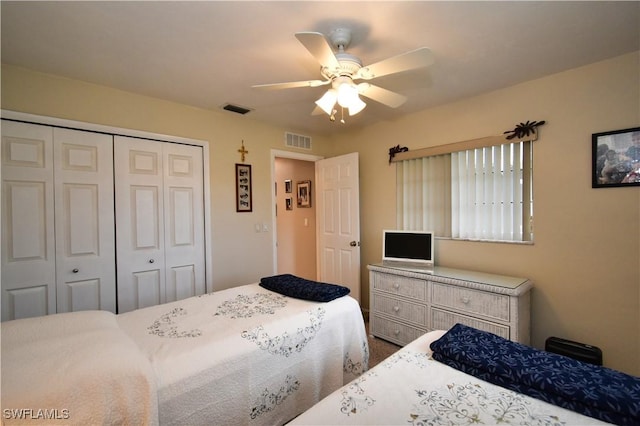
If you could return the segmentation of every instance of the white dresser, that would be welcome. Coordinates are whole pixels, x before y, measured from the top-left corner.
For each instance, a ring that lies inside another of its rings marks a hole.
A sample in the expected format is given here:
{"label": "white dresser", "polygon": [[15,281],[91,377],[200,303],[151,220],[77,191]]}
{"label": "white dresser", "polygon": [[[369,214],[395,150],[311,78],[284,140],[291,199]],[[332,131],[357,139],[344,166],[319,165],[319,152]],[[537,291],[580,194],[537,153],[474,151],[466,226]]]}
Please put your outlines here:
{"label": "white dresser", "polygon": [[530,333],[530,290],[533,284],[528,279],[441,267],[436,267],[428,272],[417,269],[398,267],[377,264],[368,266],[370,273],[370,331],[372,335],[401,345],[405,345],[428,331],[437,330],[446,330],[459,323],[496,334],[505,338],[529,345]]}

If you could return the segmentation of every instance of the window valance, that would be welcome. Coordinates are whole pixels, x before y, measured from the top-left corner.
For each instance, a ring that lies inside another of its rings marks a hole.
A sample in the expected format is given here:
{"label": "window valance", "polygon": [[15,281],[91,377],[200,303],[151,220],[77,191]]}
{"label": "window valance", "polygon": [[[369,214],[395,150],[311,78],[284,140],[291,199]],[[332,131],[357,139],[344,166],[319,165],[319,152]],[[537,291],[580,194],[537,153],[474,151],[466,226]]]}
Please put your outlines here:
{"label": "window valance", "polygon": [[500,135],[483,137],[464,141],[441,145],[419,149],[411,151],[406,149],[402,149],[398,146],[394,153],[390,149],[390,162],[395,162],[439,155],[505,144],[511,142],[515,139],[530,142],[536,141],[538,136],[537,127],[546,123],[543,121],[528,121],[524,123],[519,123],[513,130],[507,131]]}
{"label": "window valance", "polygon": [[399,152],[391,159],[391,162],[395,162],[407,160],[440,155],[486,147],[505,144],[510,142],[505,135],[500,135],[498,136],[491,136],[447,144],[430,147],[409,151]]}

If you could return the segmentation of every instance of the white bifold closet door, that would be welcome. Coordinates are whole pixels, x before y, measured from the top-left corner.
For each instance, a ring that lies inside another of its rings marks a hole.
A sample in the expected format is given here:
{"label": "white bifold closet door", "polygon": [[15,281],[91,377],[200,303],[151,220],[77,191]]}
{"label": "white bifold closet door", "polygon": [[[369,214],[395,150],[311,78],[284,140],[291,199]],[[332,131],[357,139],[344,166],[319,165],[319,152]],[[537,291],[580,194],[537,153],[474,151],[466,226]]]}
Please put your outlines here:
{"label": "white bifold closet door", "polygon": [[117,247],[118,309],[120,313],[205,293],[204,213],[203,186],[203,151],[201,147],[174,143],[165,143],[128,137],[116,136],[114,146],[116,170],[115,176],[117,225],[116,232]]}
{"label": "white bifold closet door", "polygon": [[78,310],[101,309],[115,312],[115,262],[112,136],[90,132],[2,120],[2,321]]}
{"label": "white bifold closet door", "polygon": [[54,128],[54,185],[56,197],[55,205],[57,313],[84,310],[106,310],[116,312],[115,226],[114,215],[113,162],[113,135],[58,128]]}

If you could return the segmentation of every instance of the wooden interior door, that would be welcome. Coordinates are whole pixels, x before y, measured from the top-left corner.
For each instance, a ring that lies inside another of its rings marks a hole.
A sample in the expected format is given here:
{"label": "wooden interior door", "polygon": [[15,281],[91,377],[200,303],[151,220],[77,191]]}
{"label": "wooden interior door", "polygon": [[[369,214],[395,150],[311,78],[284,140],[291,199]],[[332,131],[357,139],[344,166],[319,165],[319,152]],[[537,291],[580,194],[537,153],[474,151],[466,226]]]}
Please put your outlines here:
{"label": "wooden interior door", "polygon": [[107,310],[116,313],[115,238],[113,173],[113,136],[99,133],[59,128],[54,128],[54,177],[56,198],[55,209],[56,239],[57,313],[83,310]]}
{"label": "wooden interior door", "polygon": [[56,313],[54,205],[53,171],[53,132],[52,127],[2,120],[2,268],[1,272],[2,302],[2,321]]}
{"label": "wooden interior door", "polygon": [[316,172],[317,192],[316,196],[317,208],[318,267],[319,271],[318,276],[320,281],[338,284],[349,287],[351,291],[350,295],[360,302],[360,237],[359,204],[359,161],[358,152],[316,161]]}

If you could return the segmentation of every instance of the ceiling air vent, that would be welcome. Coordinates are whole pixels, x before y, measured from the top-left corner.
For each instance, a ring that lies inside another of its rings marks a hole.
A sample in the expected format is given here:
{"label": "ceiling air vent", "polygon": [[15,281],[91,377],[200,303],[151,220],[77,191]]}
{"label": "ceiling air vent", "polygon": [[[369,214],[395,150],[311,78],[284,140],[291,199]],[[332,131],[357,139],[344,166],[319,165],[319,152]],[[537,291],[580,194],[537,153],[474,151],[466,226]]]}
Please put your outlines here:
{"label": "ceiling air vent", "polygon": [[303,149],[310,150],[312,149],[311,144],[311,137],[292,133],[288,132],[285,132],[285,145],[288,147],[298,148]]}
{"label": "ceiling air vent", "polygon": [[250,109],[236,105],[230,104],[225,104],[222,108],[222,109],[236,113],[243,115],[247,114],[249,112],[253,110],[251,109]]}

